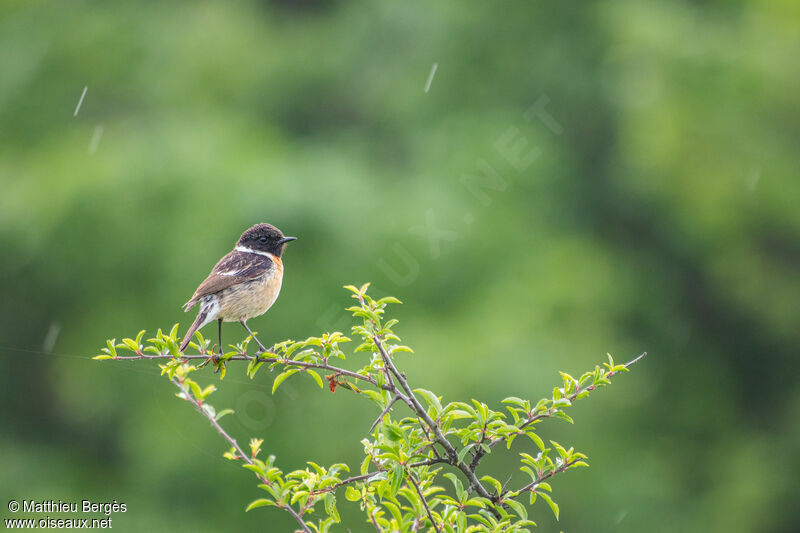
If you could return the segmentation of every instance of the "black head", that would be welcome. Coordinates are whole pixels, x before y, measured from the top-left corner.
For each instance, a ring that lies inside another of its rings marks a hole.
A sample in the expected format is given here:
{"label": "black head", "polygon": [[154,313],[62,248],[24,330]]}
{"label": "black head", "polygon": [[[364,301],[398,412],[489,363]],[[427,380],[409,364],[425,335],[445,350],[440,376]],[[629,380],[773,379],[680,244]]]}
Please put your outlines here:
{"label": "black head", "polygon": [[267,252],[280,258],[286,243],[296,239],[296,237],[285,237],[281,231],[272,225],[265,223],[261,223],[253,226],[244,232],[237,242],[237,247],[243,247],[254,251]]}

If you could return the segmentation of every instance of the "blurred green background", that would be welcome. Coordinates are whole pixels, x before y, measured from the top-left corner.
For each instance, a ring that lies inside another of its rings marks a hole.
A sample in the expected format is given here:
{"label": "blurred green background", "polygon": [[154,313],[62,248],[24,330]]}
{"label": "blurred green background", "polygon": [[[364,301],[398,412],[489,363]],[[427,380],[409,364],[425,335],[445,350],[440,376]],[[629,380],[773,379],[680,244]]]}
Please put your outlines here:
{"label": "blurred green background", "polygon": [[[158,373],[156,363],[92,362],[105,339],[192,321],[179,307],[246,227],[265,220],[300,238],[285,253],[286,274],[281,298],[268,314],[251,322],[266,343],[348,328],[344,284],[372,281],[375,293],[400,297],[398,333],[417,353],[400,361],[414,385],[436,390],[447,400],[545,396],[558,380],[557,370],[579,374],[612,353],[620,361],[648,350],[648,357],[607,389],[573,407],[574,426],[551,420],[542,433],[588,453],[592,466],[553,480],[562,519],[557,524],[541,501],[533,509],[541,531],[665,531],[788,532],[800,529],[800,392],[798,381],[800,282],[800,100],[800,7],[796,2],[623,0],[553,5],[547,2],[460,3],[332,1],[192,2],[10,2],[0,6],[0,363],[0,518],[9,499],[125,501],[129,512],[112,517],[119,531],[289,531],[294,524],[278,510],[243,511],[258,494],[252,474],[220,458],[225,444]],[[300,378],[273,395],[268,372],[252,382],[232,366],[212,404],[238,410],[225,422],[240,442],[259,435],[284,469],[302,468],[304,461],[359,463],[362,439],[375,415],[372,405],[342,390],[333,395]],[[355,507],[340,498],[345,531],[369,531]],[[519,478],[514,451],[491,456],[493,468]],[[239,325],[226,325],[227,340],[241,339]],[[208,368],[199,381],[221,384]],[[77,116],[72,116],[85,85],[88,90]]]}

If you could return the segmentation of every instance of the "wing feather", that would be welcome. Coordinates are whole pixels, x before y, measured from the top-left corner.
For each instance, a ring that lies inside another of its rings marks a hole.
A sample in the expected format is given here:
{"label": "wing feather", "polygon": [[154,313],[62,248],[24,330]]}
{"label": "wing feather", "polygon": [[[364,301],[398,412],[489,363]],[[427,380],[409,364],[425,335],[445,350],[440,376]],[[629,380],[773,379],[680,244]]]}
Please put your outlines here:
{"label": "wing feather", "polygon": [[264,275],[276,267],[270,257],[258,254],[237,251],[233,250],[223,257],[214,267],[206,279],[200,284],[190,300],[183,306],[187,311],[193,307],[198,300],[204,296],[216,293],[236,285],[250,281]]}

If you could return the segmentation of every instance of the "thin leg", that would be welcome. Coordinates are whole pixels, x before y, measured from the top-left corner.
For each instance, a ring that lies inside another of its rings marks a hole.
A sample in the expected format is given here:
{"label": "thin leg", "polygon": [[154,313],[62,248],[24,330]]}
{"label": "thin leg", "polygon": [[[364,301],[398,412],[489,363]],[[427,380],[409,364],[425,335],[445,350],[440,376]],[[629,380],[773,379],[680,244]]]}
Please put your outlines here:
{"label": "thin leg", "polygon": [[246,322],[246,320],[242,320],[241,323],[250,335],[257,343],[261,351],[262,352],[266,352],[267,350],[259,340],[253,333],[248,326]]}
{"label": "thin leg", "polygon": [[219,348],[219,354],[222,355],[223,353],[221,337],[222,325],[223,320],[220,317],[218,320],[218,328]]}

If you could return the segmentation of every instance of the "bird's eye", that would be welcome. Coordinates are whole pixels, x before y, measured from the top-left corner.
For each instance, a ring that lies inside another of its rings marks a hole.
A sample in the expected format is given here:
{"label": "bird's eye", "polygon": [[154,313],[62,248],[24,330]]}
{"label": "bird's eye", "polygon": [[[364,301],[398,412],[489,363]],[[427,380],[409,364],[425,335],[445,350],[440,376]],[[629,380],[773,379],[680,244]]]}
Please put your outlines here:
{"label": "bird's eye", "polygon": [[259,238],[259,241],[262,243],[266,243],[268,239],[264,236],[263,236]]}

